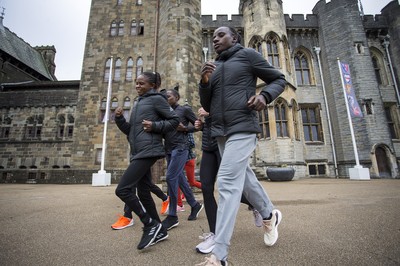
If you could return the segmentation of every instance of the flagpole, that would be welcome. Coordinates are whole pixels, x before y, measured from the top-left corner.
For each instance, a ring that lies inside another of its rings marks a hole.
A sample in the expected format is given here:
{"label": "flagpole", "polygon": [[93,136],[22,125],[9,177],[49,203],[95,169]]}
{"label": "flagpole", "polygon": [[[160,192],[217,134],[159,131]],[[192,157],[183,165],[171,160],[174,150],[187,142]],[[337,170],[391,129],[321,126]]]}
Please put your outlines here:
{"label": "flagpole", "polygon": [[107,129],[109,117],[111,96],[112,88],[112,74],[113,58],[111,55],[110,62],[110,69],[108,82],[107,93],[106,108],[105,115],[103,121],[104,121],[103,136],[102,148],[101,159],[101,165],[100,170],[92,175],[92,186],[104,186],[111,185],[111,174],[106,172],[104,169],[105,160],[106,148],[106,143]]}
{"label": "flagpole", "polygon": [[356,166],[354,167],[360,167],[359,159],[357,149],[352,122],[352,120],[349,108],[347,96],[345,89],[345,82],[344,82],[342,70],[341,65],[339,58],[337,58],[341,79],[345,102],[348,119],[350,127],[350,131],[352,140],[354,153],[355,154]]}
{"label": "flagpole", "polygon": [[108,123],[109,117],[111,96],[112,86],[111,88],[112,78],[112,70],[113,62],[113,58],[111,55],[110,61],[111,59],[110,66],[110,71],[109,75],[107,93],[106,106],[106,110],[104,120],[103,140],[102,147],[101,166],[100,172],[104,172],[105,157],[106,147],[106,139]]}
{"label": "flagpole", "polygon": [[355,137],[353,127],[347,96],[345,88],[345,84],[341,65],[340,60],[341,59],[337,58],[338,65],[340,73],[341,80],[345,101],[346,109],[349,123],[352,141],[356,164],[353,168],[349,168],[349,175],[350,179],[357,180],[370,180],[370,175],[369,170],[368,168],[364,168],[360,165],[359,160]]}

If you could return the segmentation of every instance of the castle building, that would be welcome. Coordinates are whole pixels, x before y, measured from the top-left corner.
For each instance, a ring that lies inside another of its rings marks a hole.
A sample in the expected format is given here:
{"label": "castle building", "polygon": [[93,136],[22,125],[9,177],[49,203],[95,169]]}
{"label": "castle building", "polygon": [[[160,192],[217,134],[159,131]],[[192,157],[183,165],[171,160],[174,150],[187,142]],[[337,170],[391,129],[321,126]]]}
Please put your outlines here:
{"label": "castle building", "polygon": [[[123,106],[127,118],[136,97],[135,77],[143,71],[159,71],[162,78],[162,88],[178,88],[184,105],[185,100],[195,111],[199,106],[198,87],[201,63],[215,58],[212,42],[213,31],[220,26],[235,27],[242,35],[242,45],[257,50],[273,65],[285,74],[288,84],[283,94],[258,115],[262,130],[257,148],[252,157],[252,166],[262,178],[267,167],[287,165],[296,169],[295,178],[322,177],[349,178],[349,170],[358,163],[369,170],[371,178],[399,178],[400,146],[400,110],[399,83],[400,47],[394,44],[399,42],[400,7],[398,1],[393,1],[384,7],[379,15],[364,15],[357,0],[344,0],[318,1],[309,15],[285,15],[281,0],[240,0],[239,13],[228,20],[228,15],[218,15],[215,20],[209,15],[201,15],[201,0],[92,0],[81,77],[80,81],[56,81],[54,74],[55,47],[35,49],[41,56],[41,65],[27,65],[23,55],[10,53],[8,48],[0,45],[1,72],[0,113],[0,170],[3,182],[72,183],[90,183],[94,172],[99,169],[102,158],[104,120],[109,119],[106,143],[105,170],[111,173],[112,182],[116,182],[129,163],[129,146],[124,135],[120,132],[113,121],[113,109]],[[338,59],[349,67],[354,103],[359,105],[358,113],[349,122]],[[161,160],[152,170],[155,179],[164,174],[165,163]],[[16,35],[1,25],[0,34],[6,34],[18,40]],[[109,88],[111,113],[105,117]],[[17,77],[18,69],[24,69],[24,75]],[[265,85],[260,80],[258,89]],[[22,42],[15,50],[27,44]],[[195,138],[200,141],[200,134]]]}

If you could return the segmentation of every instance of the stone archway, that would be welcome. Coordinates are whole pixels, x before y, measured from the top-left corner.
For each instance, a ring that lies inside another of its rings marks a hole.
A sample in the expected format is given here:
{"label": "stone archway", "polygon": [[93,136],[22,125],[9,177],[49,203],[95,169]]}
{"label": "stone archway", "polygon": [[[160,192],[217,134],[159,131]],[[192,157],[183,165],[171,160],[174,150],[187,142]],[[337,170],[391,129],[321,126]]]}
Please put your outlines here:
{"label": "stone archway", "polygon": [[377,165],[379,173],[379,177],[384,178],[390,178],[391,176],[391,168],[389,156],[387,156],[386,150],[382,147],[377,147],[375,151],[375,155],[377,163]]}

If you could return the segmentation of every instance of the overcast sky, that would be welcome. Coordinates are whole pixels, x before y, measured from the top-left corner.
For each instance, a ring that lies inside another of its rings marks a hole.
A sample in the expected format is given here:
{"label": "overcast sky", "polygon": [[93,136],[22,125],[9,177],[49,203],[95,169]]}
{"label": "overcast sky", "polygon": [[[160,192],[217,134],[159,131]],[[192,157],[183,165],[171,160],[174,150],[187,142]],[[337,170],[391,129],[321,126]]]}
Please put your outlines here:
{"label": "overcast sky", "polygon": [[[56,77],[60,80],[80,80],[88,20],[91,0],[0,0],[0,7],[5,7],[4,25],[32,46],[49,45],[54,45],[57,51],[56,56]],[[202,14],[237,14],[238,10],[239,0],[202,0]],[[319,0],[283,0],[283,8],[285,14],[311,14],[314,6]],[[362,0],[363,8],[365,14],[379,14],[381,9],[392,0]]]}

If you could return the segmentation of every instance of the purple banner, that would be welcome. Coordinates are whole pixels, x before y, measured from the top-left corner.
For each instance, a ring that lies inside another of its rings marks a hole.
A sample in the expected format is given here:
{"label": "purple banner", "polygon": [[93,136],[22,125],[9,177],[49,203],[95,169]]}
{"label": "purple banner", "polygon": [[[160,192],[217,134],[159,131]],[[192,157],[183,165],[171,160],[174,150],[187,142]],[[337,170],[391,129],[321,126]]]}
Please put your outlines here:
{"label": "purple banner", "polygon": [[349,65],[344,63],[340,63],[343,77],[344,89],[345,90],[348,102],[350,113],[352,117],[363,117],[361,110],[356,98],[353,86],[352,87],[352,82],[351,78]]}

